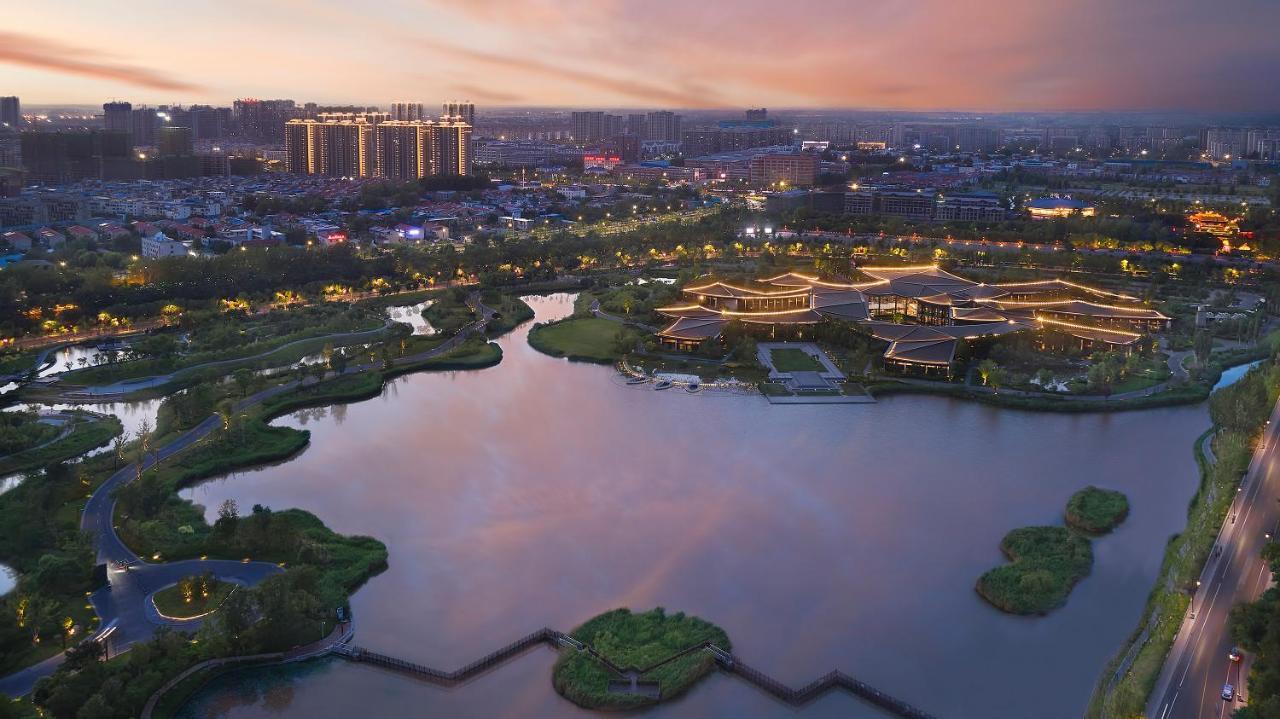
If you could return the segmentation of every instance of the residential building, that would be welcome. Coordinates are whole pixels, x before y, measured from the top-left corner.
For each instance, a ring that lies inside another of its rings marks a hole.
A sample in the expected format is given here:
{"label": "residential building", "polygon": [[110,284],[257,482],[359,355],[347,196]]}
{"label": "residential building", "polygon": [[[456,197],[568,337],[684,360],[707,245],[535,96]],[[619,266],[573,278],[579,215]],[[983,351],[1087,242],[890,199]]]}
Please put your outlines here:
{"label": "residential building", "polygon": [[622,134],[623,122],[622,116],[609,114],[599,111],[573,111],[571,117],[572,138],[578,142],[595,142],[608,139]]}
{"label": "residential building", "polygon": [[391,119],[397,121],[415,121],[427,119],[425,113],[424,104],[420,102],[393,102],[391,106]]}
{"label": "residential building", "polygon": [[22,118],[20,108],[20,99],[16,96],[4,96],[0,98],[0,128],[18,129],[22,123]]}
{"label": "residential building", "polygon": [[647,114],[644,124],[644,131],[638,135],[646,140],[650,140],[670,142],[678,142],[681,138],[681,116],[669,111],[655,111]]}
{"label": "residential building", "polygon": [[162,232],[155,232],[154,234],[144,235],[141,240],[142,257],[153,258],[179,256],[188,256],[190,249],[187,244],[170,238]]}

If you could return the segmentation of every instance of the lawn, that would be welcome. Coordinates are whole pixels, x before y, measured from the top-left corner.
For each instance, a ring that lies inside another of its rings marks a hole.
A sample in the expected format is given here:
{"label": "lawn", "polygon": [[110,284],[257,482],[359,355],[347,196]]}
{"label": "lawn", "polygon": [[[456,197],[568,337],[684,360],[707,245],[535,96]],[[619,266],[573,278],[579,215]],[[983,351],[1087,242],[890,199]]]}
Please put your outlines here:
{"label": "lawn", "polygon": [[[628,609],[618,609],[596,616],[572,632],[571,636],[589,646],[619,668],[644,670],[685,650],[708,641],[727,651],[732,649],[728,637],[722,629],[704,620],[679,613],[667,615],[661,607],[637,615]],[[628,709],[655,703],[655,699],[645,696],[609,693],[608,681],[619,678],[601,662],[588,653],[565,648],[553,669],[553,685],[560,694],[581,707],[596,709]],[[697,650],[641,674],[641,681],[659,682],[660,700],[668,700],[686,691],[715,668],[715,660],[709,652]]]}
{"label": "lawn", "polygon": [[153,600],[157,610],[165,617],[183,619],[201,616],[217,609],[223,601],[235,588],[233,584],[199,576],[185,578],[175,585],[161,590],[154,595]]}
{"label": "lawn", "polygon": [[636,331],[612,321],[592,317],[588,318],[573,318],[559,322],[536,326],[529,332],[529,343],[536,349],[549,355],[583,361],[602,363],[611,363],[622,356],[620,334],[632,340],[639,336]]}
{"label": "lawn", "polygon": [[825,369],[822,363],[801,349],[795,348],[778,348],[770,350],[771,360],[776,370],[783,373],[807,371],[816,372],[821,372]]}

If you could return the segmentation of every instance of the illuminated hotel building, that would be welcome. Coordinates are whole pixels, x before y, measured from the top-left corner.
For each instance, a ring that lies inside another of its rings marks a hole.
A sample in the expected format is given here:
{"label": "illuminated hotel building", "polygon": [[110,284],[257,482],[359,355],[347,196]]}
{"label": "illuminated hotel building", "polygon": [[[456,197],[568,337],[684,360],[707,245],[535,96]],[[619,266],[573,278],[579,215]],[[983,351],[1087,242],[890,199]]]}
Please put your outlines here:
{"label": "illuminated hotel building", "polygon": [[438,122],[420,121],[387,121],[342,120],[294,120],[286,124],[286,164],[288,172],[343,177],[384,177],[405,180],[434,175],[470,175],[471,162],[470,143],[471,125],[454,119],[446,119]]}

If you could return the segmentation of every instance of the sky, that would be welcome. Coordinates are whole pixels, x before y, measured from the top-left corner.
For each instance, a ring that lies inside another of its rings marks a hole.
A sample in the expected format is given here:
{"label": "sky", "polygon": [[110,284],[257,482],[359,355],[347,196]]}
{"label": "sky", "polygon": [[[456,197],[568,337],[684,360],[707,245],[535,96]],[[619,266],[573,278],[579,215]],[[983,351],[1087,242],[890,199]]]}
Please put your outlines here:
{"label": "sky", "polygon": [[1280,40],[1280,0],[367,0],[130,0],[46,0],[0,5],[0,95],[17,94],[25,104],[97,104],[113,98],[151,104],[198,102],[225,105],[237,97],[380,105],[396,101],[470,100],[482,106],[737,108],[756,106],[969,111],[1280,111]]}

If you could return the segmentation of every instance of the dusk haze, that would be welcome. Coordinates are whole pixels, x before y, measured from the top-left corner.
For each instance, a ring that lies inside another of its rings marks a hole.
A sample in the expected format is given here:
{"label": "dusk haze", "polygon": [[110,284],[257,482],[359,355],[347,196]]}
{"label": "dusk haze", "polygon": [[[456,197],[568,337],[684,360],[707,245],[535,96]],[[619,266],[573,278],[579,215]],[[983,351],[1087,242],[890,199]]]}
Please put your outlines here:
{"label": "dusk haze", "polygon": [[892,0],[647,0],[246,0],[122,3],[57,0],[0,7],[0,695],[0,719],[347,719],[351,717],[830,719],[1280,719],[1280,4],[1272,0]]}

